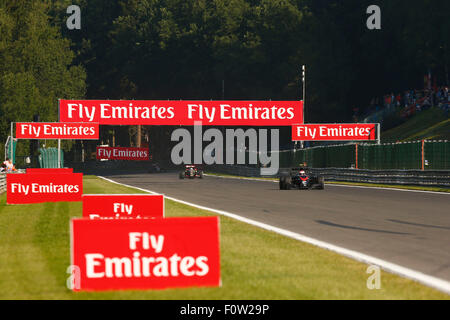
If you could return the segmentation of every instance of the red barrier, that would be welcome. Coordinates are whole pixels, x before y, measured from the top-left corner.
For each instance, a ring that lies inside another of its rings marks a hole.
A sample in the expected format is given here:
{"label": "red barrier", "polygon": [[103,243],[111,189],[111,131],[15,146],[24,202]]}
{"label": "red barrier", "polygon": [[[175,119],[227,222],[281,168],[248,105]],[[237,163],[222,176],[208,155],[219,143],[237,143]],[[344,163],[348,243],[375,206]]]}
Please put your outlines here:
{"label": "red barrier", "polygon": [[96,152],[96,156],[97,160],[103,159],[112,160],[122,160],[143,161],[149,161],[149,148],[142,148],[120,147],[97,147]]}
{"label": "red barrier", "polygon": [[68,139],[97,140],[99,137],[99,127],[98,123],[54,123],[33,122],[29,123],[16,123],[16,139]]}
{"label": "red barrier", "polygon": [[372,141],[376,140],[375,128],[377,124],[294,124],[292,127],[292,141],[359,141],[368,140]]}
{"label": "red barrier", "polygon": [[73,168],[27,168],[26,171],[27,174],[48,174],[69,173],[73,173]]}
{"label": "red barrier", "polygon": [[303,123],[302,101],[178,101],[156,100],[60,100],[60,122],[96,122],[103,125],[194,125],[194,121],[201,121],[203,125],[259,126],[289,126],[295,123]]}
{"label": "red barrier", "polygon": [[94,219],[108,219],[116,218],[120,219],[137,218],[164,218],[164,195],[130,194],[85,194],[82,196],[83,210],[83,217]]}
{"label": "red barrier", "polygon": [[80,291],[131,289],[157,289],[183,287],[220,286],[219,227],[219,217],[190,217],[185,218],[106,220],[72,219],[71,224],[71,260],[75,271],[74,291]]}
{"label": "red barrier", "polygon": [[83,186],[82,173],[52,174],[30,174],[7,174],[7,204],[24,204],[49,202],[72,201],[81,201],[81,197],[83,192]]}

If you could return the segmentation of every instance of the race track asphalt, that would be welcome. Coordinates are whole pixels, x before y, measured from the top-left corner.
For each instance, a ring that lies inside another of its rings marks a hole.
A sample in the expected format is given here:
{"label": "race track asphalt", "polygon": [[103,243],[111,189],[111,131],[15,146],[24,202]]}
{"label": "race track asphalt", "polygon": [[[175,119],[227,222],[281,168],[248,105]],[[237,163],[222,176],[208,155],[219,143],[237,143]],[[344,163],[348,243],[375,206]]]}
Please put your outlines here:
{"label": "race track asphalt", "polygon": [[118,182],[146,189],[195,204],[225,211],[281,228],[349,249],[373,256],[450,282],[450,194],[442,194],[326,185],[324,190],[298,190],[280,191],[277,183],[266,181],[257,181],[223,178],[208,176],[203,179],[191,179],[180,180],[177,173],[169,173],[145,174],[128,174],[103,176]]}

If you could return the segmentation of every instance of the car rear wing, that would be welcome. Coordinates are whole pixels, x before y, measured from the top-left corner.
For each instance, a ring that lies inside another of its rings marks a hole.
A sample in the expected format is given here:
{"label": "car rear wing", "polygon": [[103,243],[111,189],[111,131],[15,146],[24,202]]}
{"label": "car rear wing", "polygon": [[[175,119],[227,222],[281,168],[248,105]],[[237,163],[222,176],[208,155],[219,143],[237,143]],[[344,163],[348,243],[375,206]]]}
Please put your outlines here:
{"label": "car rear wing", "polygon": [[289,174],[293,172],[299,172],[300,170],[304,170],[308,172],[310,172],[309,168],[301,167],[293,167],[289,168],[280,168],[279,171],[280,175],[282,173]]}

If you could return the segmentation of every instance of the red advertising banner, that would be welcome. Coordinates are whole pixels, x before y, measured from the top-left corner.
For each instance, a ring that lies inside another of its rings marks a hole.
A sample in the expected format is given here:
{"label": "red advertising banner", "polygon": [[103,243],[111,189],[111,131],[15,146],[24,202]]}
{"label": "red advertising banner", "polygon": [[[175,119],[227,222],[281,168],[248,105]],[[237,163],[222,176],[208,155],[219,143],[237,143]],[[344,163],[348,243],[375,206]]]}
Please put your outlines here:
{"label": "red advertising banner", "polygon": [[290,126],[294,123],[303,123],[303,101],[180,101],[156,100],[60,100],[59,116],[61,122],[95,122],[101,125],[194,125],[194,121],[201,121],[203,125],[257,126]]}
{"label": "red advertising banner", "polygon": [[52,174],[28,174],[7,174],[7,204],[24,204],[50,202],[71,201],[81,201],[81,197],[83,192],[83,188],[82,173]]}
{"label": "red advertising banner", "polygon": [[85,194],[82,196],[83,210],[83,217],[93,219],[115,219],[144,218],[164,218],[164,195],[132,194]]}
{"label": "red advertising banner", "polygon": [[145,161],[149,161],[149,149],[147,148],[118,147],[97,147],[96,156],[97,160],[103,159],[112,160],[124,160]]}
{"label": "red advertising banner", "polygon": [[27,168],[26,171],[27,174],[48,174],[69,173],[73,173],[73,168]]}
{"label": "red advertising banner", "polygon": [[376,124],[367,124],[296,124],[292,125],[292,141],[369,141],[376,140]]}
{"label": "red advertising banner", "polygon": [[219,217],[178,217],[174,218],[154,219],[101,220],[71,219],[71,262],[73,270],[77,270],[74,275],[72,289],[76,291],[88,291],[138,289],[157,289],[185,287],[220,286]]}
{"label": "red advertising banner", "polygon": [[16,139],[70,139],[93,140],[99,139],[99,123],[54,123],[33,122],[29,123],[16,123]]}

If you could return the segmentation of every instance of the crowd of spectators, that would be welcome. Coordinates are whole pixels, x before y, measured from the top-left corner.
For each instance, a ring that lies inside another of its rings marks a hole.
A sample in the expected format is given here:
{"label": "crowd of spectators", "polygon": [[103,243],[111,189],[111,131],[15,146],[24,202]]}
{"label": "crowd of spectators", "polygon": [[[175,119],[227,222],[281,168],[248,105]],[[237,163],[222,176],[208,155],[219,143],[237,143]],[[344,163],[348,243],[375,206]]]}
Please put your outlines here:
{"label": "crowd of spectators", "polygon": [[448,113],[450,106],[450,96],[448,92],[448,86],[442,86],[429,89],[417,90],[407,90],[401,93],[394,94],[394,93],[387,94],[381,97],[372,98],[368,109],[365,114],[368,115],[382,111],[386,114],[392,113],[400,109],[400,116],[406,118],[416,113],[434,106],[438,107],[445,111],[446,116],[448,117]]}

